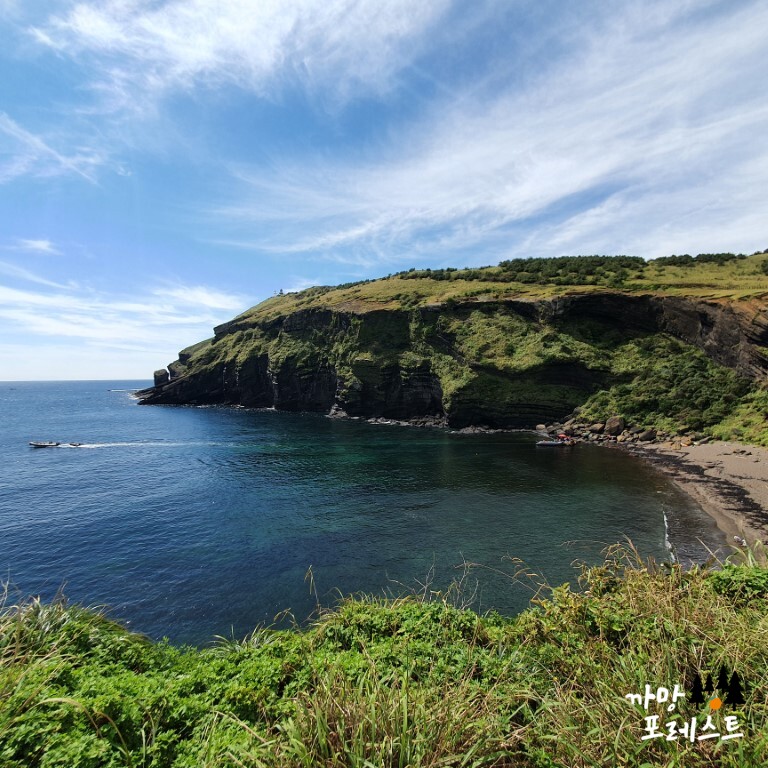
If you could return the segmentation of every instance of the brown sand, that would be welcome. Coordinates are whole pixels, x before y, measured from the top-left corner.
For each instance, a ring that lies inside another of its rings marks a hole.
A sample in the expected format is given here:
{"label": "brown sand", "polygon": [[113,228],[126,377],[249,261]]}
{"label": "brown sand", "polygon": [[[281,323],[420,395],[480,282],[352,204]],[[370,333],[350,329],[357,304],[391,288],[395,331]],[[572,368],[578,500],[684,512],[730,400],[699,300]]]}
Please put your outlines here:
{"label": "brown sand", "polygon": [[768,543],[768,449],[728,442],[713,442],[673,449],[671,444],[636,443],[626,446],[632,453],[644,457],[673,480],[684,491],[697,501],[705,511],[713,517],[717,524],[730,538],[741,537],[751,545],[757,540]]}

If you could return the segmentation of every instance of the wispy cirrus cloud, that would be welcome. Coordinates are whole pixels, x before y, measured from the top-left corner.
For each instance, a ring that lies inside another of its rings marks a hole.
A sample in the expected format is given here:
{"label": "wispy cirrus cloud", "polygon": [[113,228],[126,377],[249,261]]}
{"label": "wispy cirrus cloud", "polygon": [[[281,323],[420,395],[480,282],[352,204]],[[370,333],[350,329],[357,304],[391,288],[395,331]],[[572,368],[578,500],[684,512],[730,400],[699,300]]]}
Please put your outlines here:
{"label": "wispy cirrus cloud", "polygon": [[323,282],[321,278],[312,278],[294,277],[283,291],[286,293],[290,293],[299,292],[310,287],[319,285]]}
{"label": "wispy cirrus cloud", "polygon": [[35,273],[29,270],[14,264],[0,261],[0,274],[27,282],[43,285],[55,288],[67,289],[73,287],[61,283],[50,280]]}
{"label": "wispy cirrus cloud", "polygon": [[230,318],[233,311],[247,309],[247,298],[200,286],[168,285],[135,296],[106,293],[78,286],[65,286],[41,279],[24,270],[3,270],[0,264],[0,272],[55,290],[37,290],[0,285],[0,318],[5,331],[63,341],[75,341],[107,348],[127,347],[152,351],[164,347],[170,356],[185,338],[191,343],[211,335],[212,327]]}
{"label": "wispy cirrus cloud", "polygon": [[583,23],[573,46],[567,46],[568,29],[559,30],[563,51],[542,76],[478,97],[468,92],[443,102],[431,117],[409,127],[384,154],[361,161],[276,162],[271,173],[240,168],[238,202],[213,209],[238,229],[237,239],[268,251],[321,256],[337,260],[438,258],[475,251],[474,262],[516,254],[553,254],[553,248],[565,252],[633,252],[648,256],[697,248],[746,248],[765,237],[763,191],[768,183],[768,117],[763,85],[768,29],[768,6],[752,1],[729,7],[719,3],[681,4],[628,2],[597,16],[594,25]]}
{"label": "wispy cirrus cloud", "polygon": [[263,95],[275,93],[277,83],[289,82],[325,92],[333,99],[342,101],[357,92],[381,92],[391,87],[394,75],[415,56],[424,44],[423,32],[450,6],[449,0],[426,0],[417,4],[406,0],[369,0],[325,2],[298,0],[291,2],[240,0],[172,0],[160,3],[149,0],[111,0],[103,2],[80,2],[28,30],[37,42],[68,56],[87,57],[100,64],[99,75],[92,84],[102,92],[104,106],[113,109],[147,108],[147,100],[173,92],[230,85]]}
{"label": "wispy cirrus cloud", "polygon": [[103,152],[89,148],[78,148],[72,153],[59,152],[41,137],[27,130],[4,112],[0,112],[0,184],[8,182],[25,175],[30,175],[43,178],[74,174],[92,183],[96,183],[95,170],[106,161]]}
{"label": "wispy cirrus cloud", "polygon": [[179,348],[211,336],[211,327],[231,318],[232,306],[242,310],[250,303],[243,297],[200,286],[166,285],[134,295],[99,291],[76,285],[62,286],[30,274],[6,273],[0,263],[0,272],[43,288],[15,287],[0,284],[0,367],[0,380],[84,379],[149,378],[153,369],[174,359]]}
{"label": "wispy cirrus cloud", "polygon": [[163,300],[171,301],[184,306],[191,306],[202,307],[208,310],[242,311],[245,307],[246,300],[243,296],[228,293],[202,286],[186,286],[176,285],[157,288],[152,291],[153,295]]}
{"label": "wispy cirrus cloud", "polygon": [[18,238],[5,244],[0,244],[0,251],[6,251],[25,254],[51,255],[58,256],[62,255],[62,251],[50,240],[43,238],[32,239],[26,238]]}
{"label": "wispy cirrus cloud", "polygon": [[49,240],[45,239],[27,239],[21,238],[16,241],[16,245],[11,247],[17,250],[34,253],[50,255],[61,255],[61,251]]}

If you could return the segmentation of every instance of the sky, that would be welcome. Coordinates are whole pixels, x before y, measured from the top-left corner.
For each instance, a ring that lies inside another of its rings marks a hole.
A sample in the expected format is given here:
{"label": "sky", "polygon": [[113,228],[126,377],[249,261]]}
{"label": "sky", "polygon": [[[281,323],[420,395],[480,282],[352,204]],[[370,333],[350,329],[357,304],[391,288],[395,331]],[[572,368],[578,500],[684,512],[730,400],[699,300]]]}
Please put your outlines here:
{"label": "sky", "polygon": [[728,251],[751,253],[768,247],[768,4],[759,0],[471,0],[0,0],[0,380],[145,379],[176,357],[178,350],[212,335],[212,328],[278,292],[376,277],[412,267],[481,266],[511,258],[588,254],[628,254],[650,258],[677,253]]}

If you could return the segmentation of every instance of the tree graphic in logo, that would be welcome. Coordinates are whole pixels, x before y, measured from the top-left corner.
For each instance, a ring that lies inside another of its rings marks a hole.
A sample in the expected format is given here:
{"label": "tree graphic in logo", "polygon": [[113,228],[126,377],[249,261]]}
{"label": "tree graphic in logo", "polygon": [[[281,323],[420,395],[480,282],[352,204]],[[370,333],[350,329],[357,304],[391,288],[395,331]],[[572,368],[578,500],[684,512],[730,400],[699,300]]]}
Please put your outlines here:
{"label": "tree graphic in logo", "polygon": [[[734,669],[729,678],[727,669],[723,663],[720,667],[716,686],[714,685],[711,673],[707,675],[706,684],[702,685],[701,676],[697,670],[693,679],[689,701],[693,704],[704,704],[708,699],[710,708],[715,711],[725,704],[733,706],[745,703],[740,676]],[[710,697],[716,690],[719,695]],[[705,693],[711,695],[705,697]]]}

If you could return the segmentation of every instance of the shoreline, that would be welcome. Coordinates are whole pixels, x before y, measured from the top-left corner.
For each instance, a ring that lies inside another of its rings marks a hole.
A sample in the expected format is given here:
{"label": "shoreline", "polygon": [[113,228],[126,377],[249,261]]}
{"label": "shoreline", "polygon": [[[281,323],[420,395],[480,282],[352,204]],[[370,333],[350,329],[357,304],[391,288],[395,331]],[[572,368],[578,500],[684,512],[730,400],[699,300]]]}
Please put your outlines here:
{"label": "shoreline", "polygon": [[750,547],[757,542],[768,544],[768,448],[729,442],[709,442],[673,448],[671,443],[608,444],[622,449],[646,461],[665,475],[686,494],[696,501],[736,546],[738,537],[745,540]]}

